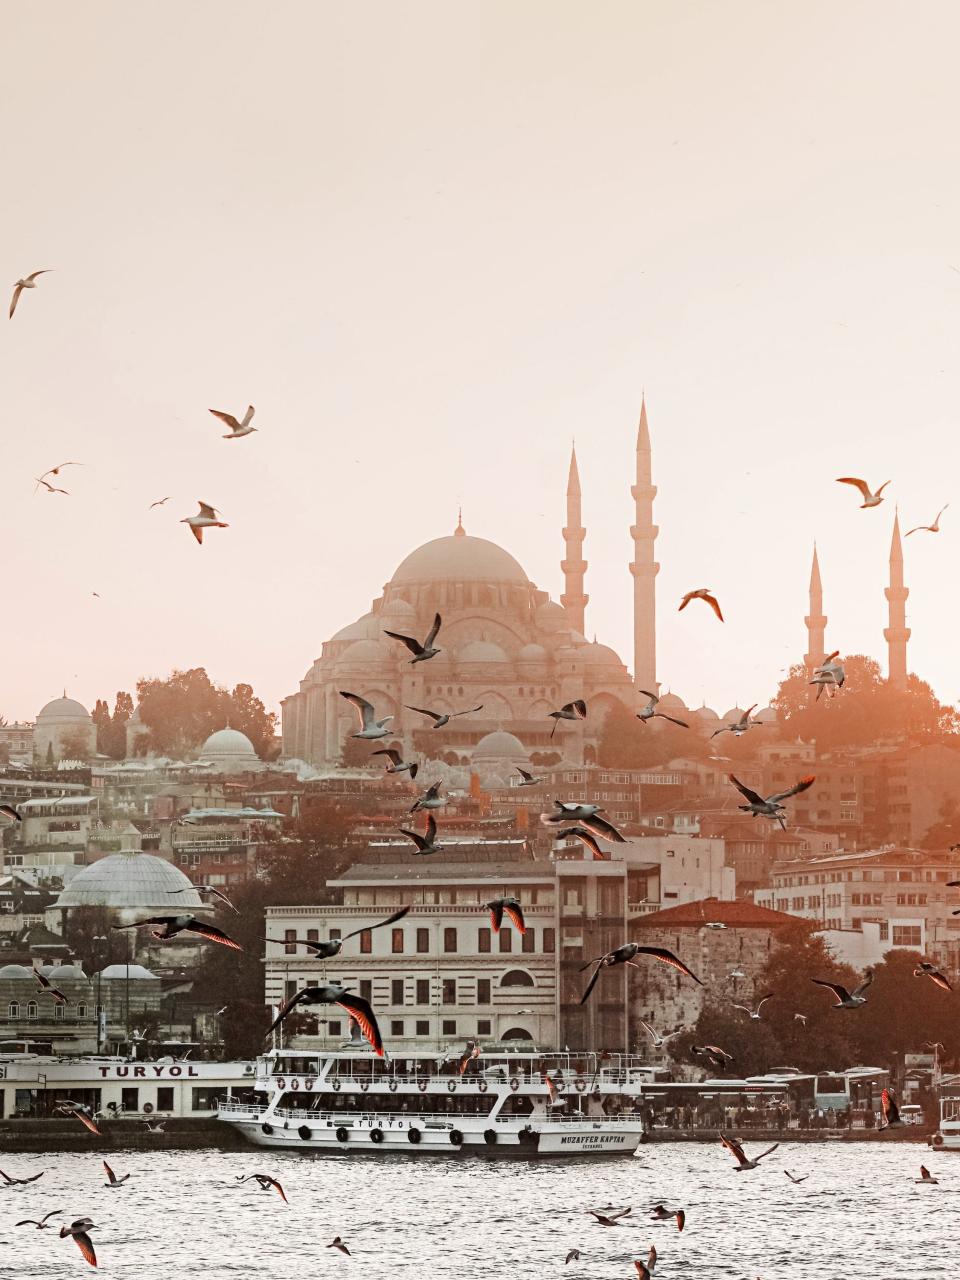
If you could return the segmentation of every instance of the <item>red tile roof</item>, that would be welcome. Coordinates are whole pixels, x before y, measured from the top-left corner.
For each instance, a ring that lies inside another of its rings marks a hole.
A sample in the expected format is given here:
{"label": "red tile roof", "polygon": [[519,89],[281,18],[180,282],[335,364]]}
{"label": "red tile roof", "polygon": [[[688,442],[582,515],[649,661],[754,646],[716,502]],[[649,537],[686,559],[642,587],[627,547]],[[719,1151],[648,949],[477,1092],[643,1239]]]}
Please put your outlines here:
{"label": "red tile roof", "polygon": [[780,928],[798,923],[801,918],[760,906],[746,900],[724,901],[712,898],[679,905],[637,917],[633,921],[634,927],[700,928],[711,922],[722,923],[732,928]]}

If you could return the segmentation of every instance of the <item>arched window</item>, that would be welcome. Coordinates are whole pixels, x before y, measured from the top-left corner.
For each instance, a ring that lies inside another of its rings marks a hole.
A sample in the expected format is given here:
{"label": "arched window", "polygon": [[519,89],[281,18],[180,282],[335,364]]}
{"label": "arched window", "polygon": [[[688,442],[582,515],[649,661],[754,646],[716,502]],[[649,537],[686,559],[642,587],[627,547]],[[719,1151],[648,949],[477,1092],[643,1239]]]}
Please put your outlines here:
{"label": "arched window", "polygon": [[10,1001],[8,1008],[8,1017],[12,1019],[18,1019],[20,1016],[20,1006],[18,1001]]}
{"label": "arched window", "polygon": [[501,1035],[501,1040],[520,1040],[531,1041],[535,1038],[528,1031],[522,1028],[516,1027],[508,1030]]}
{"label": "arched window", "polygon": [[38,1006],[36,1001],[30,1001],[27,1005],[27,1019],[36,1019],[38,1015]]}
{"label": "arched window", "polygon": [[80,1019],[87,1017],[87,1006],[81,1003],[77,1005],[77,1017]]}
{"label": "arched window", "polygon": [[506,972],[501,979],[500,983],[501,987],[534,987],[535,983],[533,977],[525,971],[519,969],[515,969]]}

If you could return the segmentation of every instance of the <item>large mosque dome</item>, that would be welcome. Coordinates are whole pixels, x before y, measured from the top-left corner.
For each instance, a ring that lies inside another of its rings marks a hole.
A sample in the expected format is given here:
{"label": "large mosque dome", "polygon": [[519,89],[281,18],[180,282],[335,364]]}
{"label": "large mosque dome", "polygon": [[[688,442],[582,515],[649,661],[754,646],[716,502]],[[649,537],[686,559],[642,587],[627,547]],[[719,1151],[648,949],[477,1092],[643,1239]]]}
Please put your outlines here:
{"label": "large mosque dome", "polygon": [[93,753],[95,745],[95,734],[91,715],[82,704],[64,695],[49,702],[38,712],[33,736],[34,752],[41,758],[49,752],[58,759],[77,756],[86,757]]}
{"label": "large mosque dome", "polygon": [[100,859],[79,871],[61,893],[54,905],[58,909],[88,906],[173,913],[194,910],[203,906],[199,895],[186,875],[170,862],[152,855],[143,853],[119,853]]}
{"label": "large mosque dome", "polygon": [[85,725],[91,722],[90,714],[84,706],[74,699],[63,696],[47,703],[37,714],[37,724],[47,724],[51,723]]}
{"label": "large mosque dome", "polygon": [[497,583],[527,585],[529,581],[525,572],[513,556],[495,543],[460,532],[435,539],[416,549],[402,561],[390,580],[392,586],[443,581]]}

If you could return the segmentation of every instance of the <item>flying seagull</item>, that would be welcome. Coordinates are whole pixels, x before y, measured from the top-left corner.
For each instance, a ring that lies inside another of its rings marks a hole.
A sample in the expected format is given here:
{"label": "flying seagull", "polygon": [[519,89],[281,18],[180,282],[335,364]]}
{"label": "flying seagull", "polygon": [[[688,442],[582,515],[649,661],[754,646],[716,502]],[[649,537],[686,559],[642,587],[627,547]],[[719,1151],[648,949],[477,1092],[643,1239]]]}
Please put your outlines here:
{"label": "flying seagull", "polygon": [[392,731],[386,728],[387,723],[394,718],[392,714],[387,716],[380,720],[375,719],[374,707],[371,703],[357,694],[339,690],[340,695],[353,705],[357,711],[361,726],[360,731],[351,735],[355,738],[369,740],[376,740],[390,735]]}
{"label": "flying seagull", "polygon": [[121,1186],[131,1175],[128,1173],[119,1178],[115,1174],[110,1165],[105,1161],[103,1161],[103,1167],[107,1175],[108,1182],[103,1185],[113,1188]]}
{"label": "flying seagull", "polygon": [[234,439],[241,438],[258,430],[250,425],[255,413],[254,406],[249,405],[242,420],[238,420],[234,415],[210,408],[209,412],[230,428],[229,433],[223,436],[224,439]]}
{"label": "flying seagull", "polygon": [[412,814],[422,810],[440,809],[446,802],[439,794],[443,783],[440,779],[429,787],[415,802],[408,812]]}
{"label": "flying seagull", "polygon": [[56,487],[43,478],[36,478],[36,483],[37,487],[43,486],[49,494],[60,494],[68,496],[70,492],[65,489]]}
{"label": "flying seagull", "polygon": [[566,802],[555,799],[552,801],[556,811],[551,814],[540,814],[541,822],[545,825],[567,824],[571,822],[585,826],[595,835],[607,838],[618,843],[625,843],[625,839],[614,825],[599,816],[604,811],[599,805],[583,802]]}
{"label": "flying seagull", "polygon": [[235,1179],[239,1184],[251,1180],[255,1180],[258,1184],[261,1190],[275,1189],[284,1202],[288,1203],[284,1190],[278,1180],[268,1174],[255,1173],[243,1176],[239,1176]]}
{"label": "flying seagull", "polygon": [[179,522],[187,523],[198,544],[202,545],[204,529],[212,527],[228,529],[229,525],[217,519],[218,511],[208,503],[198,500],[199,512],[193,516],[184,518]]}
{"label": "flying seagull", "polygon": [[[297,945],[303,945],[319,959],[328,959],[340,954],[345,941],[362,933],[393,924],[405,917],[412,908],[408,905],[388,917],[373,924],[358,928],[339,938],[323,942],[316,942],[299,939],[294,940]],[[266,937],[267,941],[289,945],[290,940]]]}
{"label": "flying seagull", "polygon": [[44,1215],[42,1219],[38,1220],[21,1220],[14,1225],[17,1227],[28,1225],[33,1225],[37,1230],[52,1229],[52,1225],[48,1220],[62,1212],[59,1208]]}
{"label": "flying seagull", "polygon": [[519,932],[525,934],[526,928],[521,902],[515,897],[502,897],[482,904],[490,911],[493,931],[499,934],[503,921],[503,917],[505,913]]}
{"label": "flying seagull", "polygon": [[720,1132],[719,1137],[722,1144],[735,1158],[738,1162],[735,1170],[737,1172],[756,1169],[760,1161],[777,1149],[780,1144],[775,1144],[762,1153],[751,1159],[747,1158],[739,1141],[728,1137]]}
{"label": "flying seagull", "polygon": [[937,1185],[939,1180],[934,1176],[930,1172],[924,1165],[920,1165],[920,1178],[915,1180],[916,1182]]}
{"label": "flying seagull", "polygon": [[410,838],[417,847],[415,856],[428,855],[443,851],[444,846],[436,843],[437,825],[432,814],[428,814],[426,829],[423,837],[417,833],[408,829],[400,828],[400,832]]}
{"label": "flying seagull", "polygon": [[242,946],[218,928],[191,915],[157,915],[125,925],[111,925],[116,930],[136,928],[146,924],[153,924],[161,927],[152,930],[152,936],[159,940],[168,940],[185,931],[195,933],[209,940],[239,951],[243,950]]}
{"label": "flying seagull", "polygon": [[204,900],[211,898],[223,903],[236,913],[240,914],[238,909],[222,891],[213,886],[207,885],[194,885],[188,888],[166,891],[171,894],[179,894],[194,891]]}
{"label": "flying seagull", "polygon": [[16,309],[21,294],[24,289],[33,289],[37,287],[36,282],[38,276],[47,273],[53,269],[41,269],[33,272],[25,277],[18,279],[13,287],[14,290],[9,311],[9,318],[12,318]]}
{"label": "flying seagull", "polygon": [[557,840],[572,837],[579,839],[590,851],[594,860],[607,860],[597,840],[591,832],[584,827],[574,826],[558,831]]}
{"label": "flying seagull", "polygon": [[441,652],[434,644],[442,622],[441,615],[436,613],[432,626],[422,644],[414,638],[385,629],[384,634],[402,642],[414,656],[410,659],[411,664],[427,661]]}
{"label": "flying seagull", "polygon": [[638,691],[648,697],[648,702],[636,716],[641,722],[645,723],[654,718],[662,718],[680,727],[689,728],[688,723],[655,710],[660,700],[657,695],[642,689]]}
{"label": "flying seagull", "polygon": [[44,1175],[43,1171],[35,1175],[24,1178],[16,1178],[6,1174],[4,1171],[0,1170],[0,1176],[3,1180],[5,1185],[26,1185],[36,1181]]}
{"label": "flying seagull", "polygon": [[811,979],[812,982],[830,989],[836,997],[836,1002],[831,1008],[836,1009],[858,1009],[867,1003],[864,993],[873,981],[873,968],[868,968],[864,980],[851,993],[842,985],[819,979]]}
{"label": "flying seagull", "polygon": [[631,941],[580,967],[581,973],[593,965],[597,966],[580,1000],[582,1006],[588,999],[603,969],[622,964],[640,968],[635,959],[639,955],[646,955],[661,963],[671,966],[682,974],[689,977],[699,985],[703,985],[683,961],[666,948],[642,946]]}
{"label": "flying seagull", "polygon": [[725,1070],[728,1064],[734,1061],[734,1057],[717,1045],[691,1045],[691,1052],[696,1056],[703,1056],[717,1070]]}
{"label": "flying seagull", "polygon": [[404,772],[409,772],[411,780],[415,779],[419,770],[419,764],[415,762],[405,762],[399,752],[393,748],[379,749],[371,753],[372,756],[383,755],[387,756],[391,762],[386,767],[386,774],[396,774]]}
{"label": "flying seagull", "polygon": [[632,1207],[627,1207],[617,1212],[608,1214],[600,1211],[592,1210],[585,1211],[590,1215],[594,1217],[599,1225],[606,1227],[620,1226],[620,1219],[630,1215],[632,1211]]}
{"label": "flying seagull", "polygon": [[72,1237],[77,1245],[86,1261],[93,1267],[97,1267],[97,1259],[93,1243],[88,1233],[91,1229],[95,1229],[95,1225],[90,1218],[82,1218],[76,1220],[68,1226],[61,1226],[59,1234],[60,1238]]}
{"label": "flying seagull", "polygon": [[578,719],[585,719],[587,714],[587,704],[583,699],[578,699],[565,704],[560,710],[547,713],[549,717],[555,721],[550,736],[552,740],[560,720],[574,721]]}
{"label": "flying seagull", "polygon": [[646,1263],[641,1260],[635,1260],[634,1264],[639,1280],[651,1280],[652,1275],[657,1261],[657,1252],[655,1247],[651,1245],[648,1255]]}
{"label": "flying seagull", "polygon": [[33,975],[37,980],[42,991],[52,996],[56,1004],[66,1006],[69,1002],[67,996],[61,991],[53,986],[49,981],[38,969],[33,969]]}
{"label": "flying seagull", "polygon": [[516,785],[519,787],[538,785],[546,780],[542,777],[538,777],[517,766],[515,771],[520,775],[521,781]]}
{"label": "flying seagull", "polygon": [[458,1060],[458,1074],[463,1076],[470,1062],[478,1059],[481,1055],[481,1049],[478,1042],[472,1040],[467,1043],[466,1047]]}
{"label": "flying seagull", "polygon": [[356,1020],[365,1038],[378,1056],[384,1057],[383,1041],[373,1009],[367,1000],[352,993],[340,983],[332,983],[319,986],[310,986],[303,988],[284,1004],[266,1034],[270,1035],[283,1021],[294,1008],[300,1005],[316,1005],[335,1004]]}
{"label": "flying seagull", "polygon": [[885,1087],[881,1093],[881,1109],[883,1120],[880,1126],[881,1130],[902,1126],[904,1122],[901,1117],[894,1093]]}
{"label": "flying seagull", "polygon": [[709,605],[714,612],[717,618],[723,623],[724,621],[720,606],[716,598],[708,588],[701,588],[686,593],[682,598],[678,611],[683,611],[692,600],[698,599],[702,600]]}
{"label": "flying seagull", "polygon": [[835,691],[841,689],[845,681],[845,672],[842,664],[836,660],[839,655],[839,651],[834,651],[827,655],[820,666],[814,668],[813,674],[814,678],[808,683],[818,685],[817,701],[827,685],[835,685]]}
{"label": "flying seagull", "polygon": [[461,716],[468,715],[483,709],[483,703],[475,707],[448,713],[438,713],[431,710],[409,706],[405,708],[425,715],[434,721],[431,728],[436,729],[442,728],[452,719]]}
{"label": "flying seagull", "polygon": [[148,510],[158,507],[163,505],[171,499],[171,495],[164,498],[151,503],[148,508]]}
{"label": "flying seagull", "polygon": [[686,1217],[685,1210],[681,1208],[675,1211],[668,1210],[663,1204],[657,1204],[651,1211],[651,1216],[654,1220],[661,1221],[675,1220],[677,1225],[678,1231],[682,1232],[684,1228]]}
{"label": "flying seagull", "polygon": [[743,736],[747,731],[753,727],[757,727],[757,722],[751,719],[751,714],[755,709],[757,704],[754,704],[746,710],[736,722],[728,724],[722,726],[711,734],[711,738],[728,731],[732,733],[737,737]]}
{"label": "flying seagull", "polygon": [[918,526],[911,529],[904,536],[908,536],[918,531],[928,531],[932,533],[936,533],[940,532],[939,523],[940,517],[950,504],[946,504],[940,510],[931,524],[926,526]]}
{"label": "flying seagull", "polygon": [[578,1261],[581,1256],[581,1251],[575,1248],[570,1250],[567,1254],[565,1260],[565,1265],[570,1263],[572,1261]]}
{"label": "flying seagull", "polygon": [[650,1036],[655,1048],[661,1048],[667,1043],[681,1034],[686,1028],[682,1026],[665,1036],[658,1033],[652,1026],[642,1019],[638,1019],[639,1023],[647,1032]]}
{"label": "flying seagull", "polygon": [[0,813],[8,817],[17,822],[22,822],[22,817],[16,808],[8,804],[0,804]]}
{"label": "flying seagull", "polygon": [[748,802],[746,805],[738,805],[739,810],[751,813],[754,817],[763,816],[777,821],[782,829],[786,830],[785,813],[783,801],[808,789],[815,782],[815,775],[809,775],[800,779],[792,788],[764,797],[741,783],[733,774],[729,774],[728,779],[740,792]]}
{"label": "flying seagull", "polygon": [[795,1176],[785,1169],[784,1170],[785,1175],[794,1184],[798,1185],[807,1179],[810,1175]]}
{"label": "flying seagull", "polygon": [[761,1021],[761,1009],[765,1003],[774,997],[774,993],[768,993],[758,1003],[755,1010],[743,1005],[731,1002],[733,1008],[746,1012],[752,1020]]}
{"label": "flying seagull", "polygon": [[80,1104],[68,1100],[58,1105],[55,1109],[59,1113],[76,1118],[85,1128],[96,1136],[103,1136],[94,1120],[89,1113],[89,1109]]}
{"label": "flying seagull", "polygon": [[926,976],[930,978],[935,985],[946,991],[952,991],[952,986],[944,973],[935,965],[928,961],[922,961],[913,971],[913,976]]}
{"label": "flying seagull", "polygon": [[350,1251],[339,1235],[325,1247],[330,1248],[334,1248],[347,1256],[351,1256]]}
{"label": "flying seagull", "polygon": [[864,499],[860,509],[878,507],[883,500],[881,496],[883,491],[891,481],[886,481],[873,493],[865,481],[854,477],[837,478],[837,482],[852,485],[858,489]]}

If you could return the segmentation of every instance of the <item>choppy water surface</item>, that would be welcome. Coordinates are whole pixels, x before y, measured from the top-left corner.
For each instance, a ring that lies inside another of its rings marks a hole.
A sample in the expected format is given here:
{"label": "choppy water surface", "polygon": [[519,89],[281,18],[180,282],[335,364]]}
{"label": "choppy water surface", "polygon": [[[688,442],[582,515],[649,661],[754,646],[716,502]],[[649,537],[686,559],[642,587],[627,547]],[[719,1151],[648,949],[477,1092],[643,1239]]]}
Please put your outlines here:
{"label": "choppy water surface", "polygon": [[[636,1159],[533,1162],[319,1156],[257,1150],[107,1153],[116,1172],[133,1174],[121,1190],[104,1188],[100,1152],[43,1156],[2,1154],[2,1168],[18,1177],[46,1169],[43,1179],[25,1188],[0,1189],[0,1276],[93,1277],[75,1245],[52,1232],[12,1227],[17,1220],[60,1208],[66,1221],[87,1214],[101,1226],[93,1235],[104,1277],[201,1276],[206,1280],[252,1276],[280,1279],[369,1273],[395,1278],[502,1277],[635,1278],[634,1262],[655,1242],[660,1256],[655,1280],[677,1276],[757,1280],[872,1280],[889,1275],[905,1280],[957,1275],[960,1264],[960,1153],[934,1155],[921,1145],[785,1144],[755,1172],[738,1173],[719,1144],[659,1144],[642,1148]],[[634,1214],[616,1229],[594,1225],[584,1208],[632,1204]],[[658,1201],[687,1210],[687,1230],[648,1221],[644,1211]],[[234,1176],[255,1171],[279,1177],[291,1203],[250,1183],[237,1187]],[[944,1179],[938,1187],[914,1185],[921,1160]],[[339,1233],[353,1251],[350,1259],[324,1246]],[[809,1180],[796,1187],[783,1175],[785,1167]],[[563,1258],[576,1246],[583,1258],[565,1267]]]}

